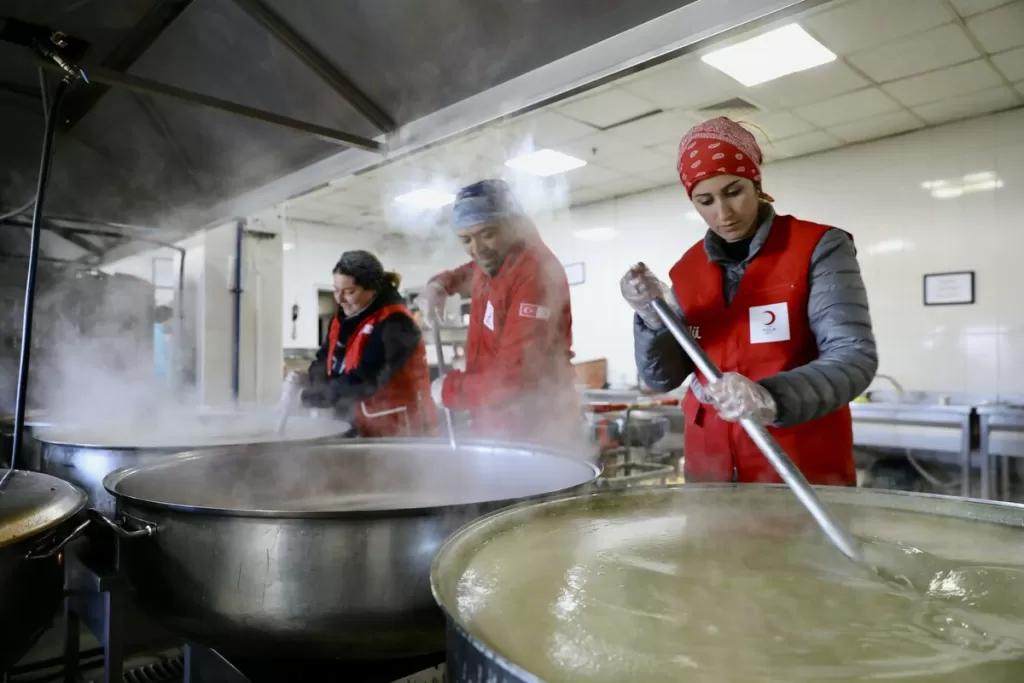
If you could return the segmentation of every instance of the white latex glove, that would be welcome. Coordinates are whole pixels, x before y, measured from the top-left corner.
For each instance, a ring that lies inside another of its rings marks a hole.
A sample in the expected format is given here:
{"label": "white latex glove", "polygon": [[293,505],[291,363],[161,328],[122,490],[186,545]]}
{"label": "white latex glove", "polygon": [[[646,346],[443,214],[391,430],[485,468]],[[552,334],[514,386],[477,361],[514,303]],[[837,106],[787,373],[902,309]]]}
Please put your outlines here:
{"label": "white latex glove", "polygon": [[761,385],[737,373],[728,372],[719,381],[710,383],[703,387],[702,397],[715,407],[722,419],[731,422],[737,422],[744,418],[751,418],[762,424],[770,424],[775,421],[777,413],[777,405],[770,393]]}
{"label": "white latex glove", "polygon": [[448,296],[447,292],[441,284],[435,281],[429,281],[424,291],[420,296],[423,302],[421,308],[426,316],[428,324],[432,325],[439,320],[443,322],[444,318],[445,306]]}
{"label": "white latex glove", "polygon": [[662,282],[641,262],[629,269],[620,281],[620,290],[624,299],[640,317],[647,327],[656,330],[663,328],[663,323],[651,304],[657,296],[663,296],[674,309],[678,310],[678,305],[675,300],[670,286]]}
{"label": "white latex glove", "polygon": [[434,380],[431,386],[431,396],[436,406],[440,408],[444,408],[443,398],[442,397],[445,377],[441,376]]}

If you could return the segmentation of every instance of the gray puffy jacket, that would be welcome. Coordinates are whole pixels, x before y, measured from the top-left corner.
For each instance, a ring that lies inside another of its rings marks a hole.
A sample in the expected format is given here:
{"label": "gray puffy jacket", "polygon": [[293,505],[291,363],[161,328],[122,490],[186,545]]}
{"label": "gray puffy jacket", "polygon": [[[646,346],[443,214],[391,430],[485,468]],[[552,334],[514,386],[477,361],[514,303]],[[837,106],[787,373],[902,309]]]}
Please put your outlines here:
{"label": "gray puffy jacket", "polygon": [[[769,390],[777,403],[778,415],[776,426],[789,426],[820,418],[842,407],[866,390],[877,370],[878,359],[865,290],[852,240],[841,230],[833,229],[826,232],[811,255],[808,311],[810,328],[815,337],[819,354],[817,359],[803,366],[761,380],[760,384]],[[635,357],[640,377],[647,386],[657,391],[669,391],[678,387],[695,368],[667,330],[650,330],[638,316],[634,316],[634,341]],[[723,267],[723,286],[726,304],[730,303],[749,262],[755,258],[768,236],[776,213],[766,205],[746,259],[738,262],[729,259],[708,232],[703,242],[708,258]]]}

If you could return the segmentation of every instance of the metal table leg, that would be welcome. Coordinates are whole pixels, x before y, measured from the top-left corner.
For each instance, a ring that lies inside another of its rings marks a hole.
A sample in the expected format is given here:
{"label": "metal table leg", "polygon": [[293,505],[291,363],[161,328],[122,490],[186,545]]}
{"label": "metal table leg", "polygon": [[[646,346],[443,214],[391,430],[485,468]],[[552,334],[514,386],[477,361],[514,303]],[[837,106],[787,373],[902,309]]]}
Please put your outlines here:
{"label": "metal table leg", "polygon": [[971,464],[971,415],[969,412],[965,417],[961,425],[961,470],[962,474],[961,495],[966,498],[971,497],[971,481],[972,475]]}
{"label": "metal table leg", "polygon": [[1011,463],[1010,456],[1003,456],[999,457],[1000,463],[999,471],[1000,481],[1000,500],[1005,501],[1010,501],[1010,467]]}
{"label": "metal table leg", "polygon": [[63,613],[64,677],[64,683],[76,683],[79,678],[80,634],[80,620],[71,605],[71,597],[69,596],[64,599]]}
{"label": "metal table leg", "polygon": [[981,489],[980,498],[991,500],[995,499],[994,483],[992,475],[992,458],[989,454],[990,440],[988,416],[984,415],[979,415],[979,449],[981,476],[980,487]]}

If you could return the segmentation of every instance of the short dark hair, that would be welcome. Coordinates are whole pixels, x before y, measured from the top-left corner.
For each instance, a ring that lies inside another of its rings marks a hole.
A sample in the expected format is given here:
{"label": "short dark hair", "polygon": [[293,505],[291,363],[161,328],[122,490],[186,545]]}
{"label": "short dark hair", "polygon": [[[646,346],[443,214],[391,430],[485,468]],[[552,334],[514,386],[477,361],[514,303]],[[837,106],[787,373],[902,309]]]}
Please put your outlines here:
{"label": "short dark hair", "polygon": [[339,274],[351,277],[359,287],[369,290],[379,292],[388,287],[397,289],[402,279],[396,272],[387,272],[378,258],[369,252],[362,250],[354,250],[343,253],[333,270],[333,274]]}

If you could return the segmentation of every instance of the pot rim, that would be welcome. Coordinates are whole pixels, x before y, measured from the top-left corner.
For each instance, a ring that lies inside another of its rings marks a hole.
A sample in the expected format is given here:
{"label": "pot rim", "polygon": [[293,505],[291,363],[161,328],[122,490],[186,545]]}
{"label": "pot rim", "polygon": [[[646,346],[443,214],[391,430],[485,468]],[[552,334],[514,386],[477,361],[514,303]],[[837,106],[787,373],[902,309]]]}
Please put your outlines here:
{"label": "pot rim", "polygon": [[[595,464],[569,455],[565,452],[532,444],[489,440],[460,440],[460,446],[493,447],[544,452],[547,456],[571,461],[588,470],[588,478],[571,485],[526,496],[455,504],[416,507],[344,510],[282,510],[202,506],[153,500],[118,492],[116,488],[121,481],[139,471],[168,467],[178,462],[223,456],[218,450],[230,450],[231,446],[170,454],[156,462],[142,463],[121,468],[107,474],[102,483],[105,490],[119,502],[127,502],[140,507],[156,510],[234,518],[317,519],[379,519],[383,517],[419,517],[444,515],[482,506],[503,508],[520,503],[536,503],[551,498],[560,498],[594,482],[601,474],[601,468]],[[313,448],[324,449],[350,445],[406,444],[414,442],[447,446],[447,438],[428,438],[348,439],[338,443],[312,444]]]}
{"label": "pot rim", "polygon": [[[114,452],[129,452],[134,451],[158,453],[178,453],[212,449],[257,445],[286,444],[292,445],[337,439],[350,431],[351,426],[348,422],[316,420],[318,422],[329,422],[338,427],[327,433],[321,435],[290,439],[286,438],[274,438],[254,442],[240,437],[237,442],[225,441],[213,444],[146,445],[87,443],[71,441],[71,436],[64,436],[59,422],[46,426],[33,433],[33,439],[43,445]],[[300,416],[292,416],[289,422],[299,422],[304,419]],[[67,426],[67,434],[74,435],[75,425]],[[307,422],[315,418],[305,418]],[[52,436],[48,437],[48,433],[56,436]]]}
{"label": "pot rim", "polygon": [[[431,561],[430,584],[432,596],[450,624],[478,650],[526,683],[543,683],[542,679],[532,674],[499,653],[496,648],[472,632],[470,626],[450,609],[441,595],[441,583],[442,563],[455,561],[447,558],[461,541],[476,540],[478,549],[494,538],[494,534],[474,539],[498,519],[514,519],[526,510],[533,509],[535,515],[540,516],[542,510],[560,506],[571,506],[591,499],[618,496],[646,496],[669,490],[788,489],[787,484],[717,483],[685,483],[622,489],[608,489],[558,497],[539,501],[526,501],[487,513],[469,522],[447,537]],[[885,508],[1017,527],[1024,530],[1024,504],[937,494],[829,486],[814,486],[824,501],[834,503],[863,499],[862,506],[885,500],[896,503]],[[915,501],[933,502],[947,509],[962,505],[962,511],[957,514],[943,514],[921,508]],[[497,532],[505,531],[509,526],[498,526]]]}

